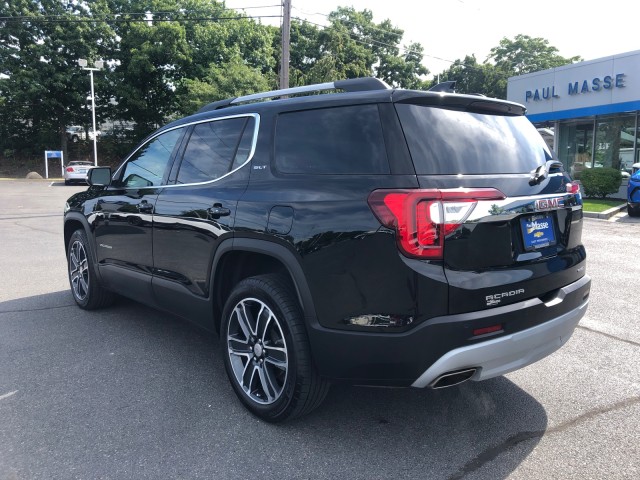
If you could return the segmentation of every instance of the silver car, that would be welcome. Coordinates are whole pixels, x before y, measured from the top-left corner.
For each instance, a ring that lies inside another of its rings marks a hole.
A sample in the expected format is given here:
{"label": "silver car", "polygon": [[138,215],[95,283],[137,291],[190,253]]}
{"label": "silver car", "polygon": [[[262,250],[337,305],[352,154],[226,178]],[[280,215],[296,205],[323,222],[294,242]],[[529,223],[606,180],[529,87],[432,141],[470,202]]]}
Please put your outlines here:
{"label": "silver car", "polygon": [[86,179],[89,169],[94,167],[93,163],[86,161],[71,161],[65,166],[64,171],[64,177],[65,185],[69,185],[73,182],[81,182],[86,183]]}

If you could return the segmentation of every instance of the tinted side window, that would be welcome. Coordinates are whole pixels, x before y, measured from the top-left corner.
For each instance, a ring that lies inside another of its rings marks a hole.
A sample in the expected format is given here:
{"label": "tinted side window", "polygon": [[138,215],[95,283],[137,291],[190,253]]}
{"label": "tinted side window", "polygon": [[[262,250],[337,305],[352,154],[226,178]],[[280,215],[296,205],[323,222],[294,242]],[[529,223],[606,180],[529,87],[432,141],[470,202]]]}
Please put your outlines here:
{"label": "tinted side window", "polygon": [[552,154],[539,134],[527,118],[465,112],[425,106],[406,104],[397,104],[396,108],[404,131],[417,174],[478,174],[527,173],[552,158]]}
{"label": "tinted side window", "polygon": [[197,124],[194,128],[185,150],[178,174],[177,184],[196,183],[210,181],[223,176],[231,170],[231,166],[240,150],[241,141],[244,137],[243,132],[250,130],[253,134],[253,128],[247,123],[253,124],[254,118],[243,117],[231,119],[220,120]]}
{"label": "tinted side window", "polygon": [[132,188],[141,188],[161,185],[164,174],[170,160],[174,149],[183,132],[184,128],[178,128],[159,135],[144,145],[129,159],[124,168],[121,178],[121,183],[123,187]]}
{"label": "tinted side window", "polygon": [[284,113],[279,116],[277,122],[275,145],[275,168],[282,173],[329,174],[382,174],[389,173],[389,167],[377,105],[357,105],[350,106]]}
{"label": "tinted side window", "polygon": [[246,125],[236,153],[232,167],[233,170],[239,167],[248,160],[252,150],[255,130],[255,119],[251,117]]}

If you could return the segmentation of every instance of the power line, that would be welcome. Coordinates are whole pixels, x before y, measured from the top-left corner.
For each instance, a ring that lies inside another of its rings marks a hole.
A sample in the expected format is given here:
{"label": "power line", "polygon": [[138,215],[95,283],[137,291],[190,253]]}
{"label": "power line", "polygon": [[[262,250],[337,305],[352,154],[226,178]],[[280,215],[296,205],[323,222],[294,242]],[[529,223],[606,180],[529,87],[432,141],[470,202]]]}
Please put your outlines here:
{"label": "power line", "polygon": [[[374,43],[380,46],[384,46],[392,48],[398,48],[406,53],[412,53],[437,60],[446,62],[453,65],[462,59],[452,60],[421,52],[405,47],[399,47],[377,40],[370,39],[368,40],[360,40],[353,38],[353,40],[361,44]],[[302,10],[293,6],[293,8],[302,13],[309,15],[317,15],[330,18],[330,15],[319,12],[310,12]],[[467,65],[460,63],[458,66],[464,69],[482,71],[482,65],[473,66]],[[299,17],[295,17],[297,20],[306,22],[315,26],[325,29],[331,27],[329,26],[318,24]],[[396,33],[379,27],[369,26],[369,29],[391,34]],[[341,18],[336,18],[337,21],[353,25],[357,25],[357,23]],[[496,71],[497,76],[501,77],[508,78],[510,75]],[[348,34],[352,37],[357,35],[354,31]],[[397,34],[400,40],[403,34]],[[465,2],[458,0],[460,3],[465,4]]]}
{"label": "power line", "polygon": [[[353,38],[358,36],[355,32],[346,32],[353,40],[359,43],[387,47],[401,50],[406,53],[411,53],[437,59],[439,60],[446,61],[450,63],[454,63],[454,61],[444,59],[430,55],[425,54],[422,52],[415,50],[402,46],[398,46],[373,39],[365,39],[361,36],[358,38]],[[299,17],[292,17],[299,21],[308,23],[315,26],[325,29],[330,28],[330,26],[321,25]]]}
{"label": "power line", "polygon": [[[453,64],[455,61],[436,56],[423,53],[404,47],[398,47],[378,41],[375,41],[382,45],[401,49],[406,52],[420,54],[427,57]],[[399,33],[374,26],[370,26],[366,28],[373,30],[389,34],[398,35],[398,41],[400,41],[404,33]],[[311,15],[319,15],[330,19],[330,15],[319,12],[310,12],[304,11],[294,6],[293,8],[304,14]],[[346,19],[338,18],[335,20],[353,25],[359,25],[355,22],[353,22]],[[324,28],[328,28],[328,26],[321,25],[305,20],[309,23]],[[295,18],[300,19],[300,16]]]}
{"label": "power line", "polygon": [[[454,61],[440,57],[423,53],[406,47],[400,47],[373,39],[363,39],[361,35],[358,39],[356,32],[347,32],[345,33],[356,42],[366,45],[373,45],[382,46],[399,49],[406,53],[413,53],[417,55],[420,55],[449,63],[453,65],[459,62],[457,66],[463,69],[482,71],[482,65],[472,66],[463,64],[460,59]],[[331,25],[327,26],[312,22],[306,19],[299,17],[292,17],[299,21],[308,23],[315,26],[325,29],[330,28]],[[510,75],[502,73],[496,70],[494,73],[499,77],[508,78]],[[386,30],[377,28],[380,31],[391,33]]]}
{"label": "power line", "polygon": [[88,18],[86,17],[74,19],[64,18],[40,16],[30,17],[32,16],[20,17],[0,17],[0,22],[41,23],[96,23],[100,22],[109,23],[146,22],[210,22],[267,18],[282,18],[282,15],[225,16],[190,17],[170,18],[130,18],[126,17],[121,14],[117,14],[112,18]]}
{"label": "power line", "polygon": [[[384,33],[391,34],[398,36],[398,41],[403,37],[403,33],[389,31],[379,27],[375,26],[369,26],[368,28],[372,30],[379,31]],[[330,19],[330,15],[319,12],[310,12],[302,10],[292,5],[292,8],[304,14],[309,15],[317,15],[325,17]],[[357,23],[343,18],[337,18],[340,22],[347,23],[353,25],[358,25]]]}
{"label": "power line", "polygon": [[[188,11],[184,10],[172,11],[156,11],[134,12],[121,12],[101,14],[95,14],[90,18],[102,18],[113,17],[115,18],[123,16],[136,16],[159,15],[170,15],[191,13],[192,14],[200,14],[200,12]],[[41,18],[58,18],[67,19],[69,14],[74,15],[71,13],[64,15],[42,14],[32,16],[28,15],[14,16],[8,16],[0,17],[0,20],[28,19]],[[267,8],[280,7],[280,4],[274,4],[271,5],[239,7],[232,9],[226,9],[229,10],[245,10]]]}

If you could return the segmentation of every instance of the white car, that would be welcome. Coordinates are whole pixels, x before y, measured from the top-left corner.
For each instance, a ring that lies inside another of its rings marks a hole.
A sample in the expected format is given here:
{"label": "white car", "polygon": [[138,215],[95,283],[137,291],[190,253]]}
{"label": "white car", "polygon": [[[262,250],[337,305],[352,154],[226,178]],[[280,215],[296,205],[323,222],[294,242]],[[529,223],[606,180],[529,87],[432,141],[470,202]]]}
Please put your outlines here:
{"label": "white car", "polygon": [[64,171],[64,177],[65,185],[69,185],[73,182],[81,182],[86,183],[87,174],[90,169],[95,167],[92,162],[86,161],[71,161],[65,166]]}

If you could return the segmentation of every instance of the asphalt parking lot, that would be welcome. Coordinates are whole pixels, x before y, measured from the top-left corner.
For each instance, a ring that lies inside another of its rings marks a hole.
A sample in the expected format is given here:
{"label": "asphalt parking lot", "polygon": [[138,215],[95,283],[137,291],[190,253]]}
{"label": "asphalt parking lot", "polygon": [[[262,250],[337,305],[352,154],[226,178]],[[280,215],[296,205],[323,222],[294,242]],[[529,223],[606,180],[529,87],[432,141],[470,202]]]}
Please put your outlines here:
{"label": "asphalt parking lot", "polygon": [[500,378],[437,391],[422,390],[372,389],[340,386],[332,388],[324,404],[311,415],[284,425],[270,425],[254,418],[241,407],[225,377],[217,339],[180,320],[124,299],[105,311],[85,312],[76,307],[69,291],[62,235],[62,211],[65,198],[84,188],[40,181],[0,181],[0,479],[54,479],[233,478],[258,480],[277,479],[556,479],[640,479],[640,236],[640,221],[621,214],[609,220],[585,219],[583,237],[589,256],[588,271],[593,281],[590,308],[572,338],[559,352],[529,367]]}

